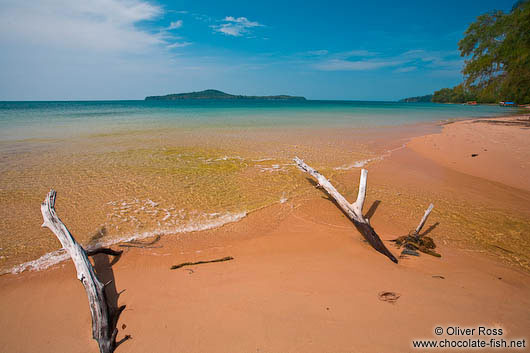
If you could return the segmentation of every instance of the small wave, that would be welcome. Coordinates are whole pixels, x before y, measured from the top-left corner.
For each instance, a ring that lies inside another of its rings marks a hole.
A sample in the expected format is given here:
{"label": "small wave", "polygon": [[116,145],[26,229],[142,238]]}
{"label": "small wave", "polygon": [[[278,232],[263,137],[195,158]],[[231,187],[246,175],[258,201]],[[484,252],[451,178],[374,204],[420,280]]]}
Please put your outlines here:
{"label": "small wave", "polygon": [[268,161],[274,160],[274,158],[264,158],[260,159],[254,159],[251,161],[255,162],[259,162]]}
{"label": "small wave", "polygon": [[287,167],[292,166],[296,164],[289,163],[287,164],[274,164],[270,166],[258,165],[255,166],[261,171],[259,172],[284,172],[288,171]]}
{"label": "small wave", "polygon": [[46,269],[56,264],[66,260],[70,257],[68,253],[63,249],[60,249],[55,251],[47,253],[37,259],[17,265],[11,268],[12,269],[5,272],[9,273],[16,274],[29,270],[34,271],[38,271]]}
{"label": "small wave", "polygon": [[247,160],[245,158],[238,156],[230,156],[226,155],[218,158],[211,158],[205,159],[202,157],[198,158],[204,162],[202,163],[210,164],[214,162],[225,161],[236,160],[243,161]]}
{"label": "small wave", "polygon": [[[140,233],[136,233],[132,235],[97,243],[94,247],[109,246],[119,243],[128,242],[153,237],[157,235],[167,235],[181,233],[185,233],[201,231],[217,228],[229,223],[233,223],[238,221],[247,216],[247,212],[241,212],[239,213],[228,213],[221,215],[217,218],[201,223],[191,223],[183,226],[172,228],[162,229]],[[216,215],[215,213],[209,215]]]}
{"label": "small wave", "polygon": [[238,156],[228,156],[226,155],[224,156],[213,160],[215,161],[219,161],[236,160],[245,160],[245,158]]}
{"label": "small wave", "polygon": [[356,161],[353,163],[349,165],[344,165],[339,167],[333,168],[336,170],[349,170],[355,168],[360,168],[373,161],[380,160],[382,160],[388,157],[394,152],[401,149],[405,148],[405,144],[402,145],[393,149],[388,150],[383,154],[379,156],[371,158],[358,161]]}
{"label": "small wave", "polygon": [[[100,247],[106,247],[121,243],[153,237],[157,235],[167,235],[179,233],[187,233],[207,230],[217,228],[229,223],[237,222],[247,216],[247,212],[242,212],[238,213],[227,213],[215,218],[202,223],[191,223],[178,227],[145,232],[135,234],[98,243],[88,249]],[[45,254],[37,259],[20,264],[13,267],[5,273],[18,274],[27,270],[34,271],[41,271],[66,260],[71,256],[63,249],[59,249]],[[209,214],[212,215],[219,215],[217,214]]]}

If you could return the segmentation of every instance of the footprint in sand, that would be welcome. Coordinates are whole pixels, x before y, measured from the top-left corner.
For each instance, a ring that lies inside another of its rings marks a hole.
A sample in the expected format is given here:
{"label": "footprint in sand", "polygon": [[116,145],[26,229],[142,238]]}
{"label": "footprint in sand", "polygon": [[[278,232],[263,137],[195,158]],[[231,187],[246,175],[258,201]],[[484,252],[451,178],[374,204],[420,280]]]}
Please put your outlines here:
{"label": "footprint in sand", "polygon": [[379,300],[388,302],[392,304],[393,304],[399,299],[400,295],[401,294],[393,292],[387,291],[383,291],[378,294]]}

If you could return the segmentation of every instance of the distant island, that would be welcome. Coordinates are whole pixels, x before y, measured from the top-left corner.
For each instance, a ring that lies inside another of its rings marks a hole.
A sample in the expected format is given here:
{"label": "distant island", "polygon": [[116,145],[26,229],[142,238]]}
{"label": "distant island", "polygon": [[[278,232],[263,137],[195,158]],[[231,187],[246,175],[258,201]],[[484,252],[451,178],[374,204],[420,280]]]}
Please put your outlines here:
{"label": "distant island", "polygon": [[425,102],[432,102],[433,95],[431,94],[428,95],[420,96],[405,98],[398,101],[400,102],[412,103]]}
{"label": "distant island", "polygon": [[288,100],[303,101],[307,99],[305,97],[297,96],[282,95],[266,96],[256,96],[234,95],[230,94],[217,90],[212,89],[203,90],[203,91],[187,93],[171,94],[160,96],[149,96],[144,99],[147,100],[177,100],[200,99],[230,99],[253,100]]}

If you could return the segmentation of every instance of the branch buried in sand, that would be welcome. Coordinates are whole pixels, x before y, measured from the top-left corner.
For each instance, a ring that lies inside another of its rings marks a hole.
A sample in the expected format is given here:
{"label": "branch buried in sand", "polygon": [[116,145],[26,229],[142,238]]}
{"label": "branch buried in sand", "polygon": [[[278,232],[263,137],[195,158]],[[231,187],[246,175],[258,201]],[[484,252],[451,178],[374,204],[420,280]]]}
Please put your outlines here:
{"label": "branch buried in sand", "polygon": [[[402,247],[404,248],[401,255],[406,255],[419,256],[418,250],[424,253],[437,257],[442,257],[439,253],[435,252],[436,245],[431,237],[424,236],[431,230],[428,230],[422,234],[419,233],[425,224],[430,214],[434,207],[435,206],[431,203],[428,208],[425,212],[417,228],[413,231],[408,234],[397,238],[391,241],[395,242],[398,248]],[[439,224],[437,223],[433,226],[435,227]]]}
{"label": "branch buried in sand", "polygon": [[359,190],[355,203],[350,204],[335,188],[326,178],[317,171],[308,165],[302,160],[295,156],[294,160],[300,170],[306,172],[315,178],[321,187],[325,189],[328,194],[336,201],[338,205],[343,211],[353,222],[357,228],[365,238],[374,248],[376,250],[386,256],[395,263],[399,263],[395,257],[386,247],[376,232],[371,226],[368,219],[363,216],[362,209],[366,193],[367,174],[367,170],[363,169],[361,171]]}

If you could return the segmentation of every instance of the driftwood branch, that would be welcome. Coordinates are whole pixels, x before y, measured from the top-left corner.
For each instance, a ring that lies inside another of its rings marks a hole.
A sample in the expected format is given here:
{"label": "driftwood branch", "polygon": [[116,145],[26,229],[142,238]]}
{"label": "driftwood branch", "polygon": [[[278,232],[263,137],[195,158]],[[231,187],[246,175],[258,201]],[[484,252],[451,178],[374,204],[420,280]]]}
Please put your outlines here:
{"label": "driftwood branch", "polygon": [[434,207],[435,206],[431,203],[428,208],[425,212],[419,224],[415,230],[415,232],[414,232],[417,237],[419,237],[419,234],[425,223],[426,223],[427,219]]}
{"label": "driftwood branch", "polygon": [[420,232],[425,224],[427,219],[434,207],[435,206],[431,203],[425,212],[418,226],[408,234],[404,235],[392,240],[399,247],[404,247],[401,254],[402,258],[405,255],[419,256],[418,251],[432,255],[432,256],[441,257],[441,255],[434,250],[436,247],[434,240],[426,235],[439,224],[437,222],[421,235]]}
{"label": "driftwood branch", "polygon": [[114,349],[117,330],[111,323],[111,317],[105,293],[104,284],[99,281],[90,262],[84,249],[79,245],[66,227],[58,217],[55,211],[56,192],[51,190],[44,201],[41,205],[41,211],[43,216],[44,222],[42,226],[48,228],[57,236],[63,247],[71,257],[77,272],[77,277],[82,283],[85,288],[88,297],[92,319],[92,334],[94,339],[98,342],[99,348],[101,353],[111,353]]}
{"label": "driftwood branch", "polygon": [[202,264],[211,263],[221,262],[233,260],[234,258],[230,256],[226,257],[224,257],[219,259],[209,260],[194,262],[187,262],[176,265],[171,266],[170,270],[171,269],[172,270],[184,267],[185,266],[190,266]]}
{"label": "driftwood branch", "polygon": [[306,172],[316,179],[321,187],[325,189],[329,196],[333,198],[346,215],[351,219],[357,228],[369,243],[379,252],[385,255],[393,262],[398,263],[398,261],[395,257],[386,247],[380,238],[370,224],[368,219],[362,215],[362,210],[366,194],[367,174],[367,170],[362,169],[361,173],[359,189],[357,199],[354,203],[350,204],[335,188],[326,178],[317,171],[308,165],[302,160],[295,156],[294,160],[297,165],[302,171]]}
{"label": "driftwood branch", "polygon": [[[359,185],[358,195],[355,203],[352,205],[355,210],[356,213],[362,216],[362,211],[366,194],[367,175],[368,171],[366,169],[362,169],[361,172],[360,180]],[[370,221],[366,218],[363,218],[367,221]]]}

